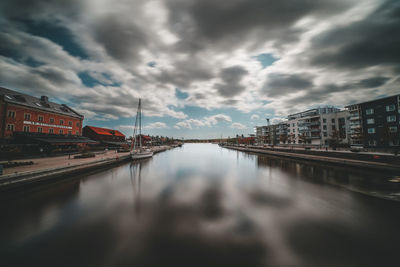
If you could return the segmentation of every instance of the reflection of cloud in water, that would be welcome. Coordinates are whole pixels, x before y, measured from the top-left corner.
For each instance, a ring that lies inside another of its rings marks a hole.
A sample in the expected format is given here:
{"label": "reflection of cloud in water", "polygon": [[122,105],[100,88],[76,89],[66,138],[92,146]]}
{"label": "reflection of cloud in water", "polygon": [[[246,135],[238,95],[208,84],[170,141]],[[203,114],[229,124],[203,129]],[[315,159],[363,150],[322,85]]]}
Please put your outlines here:
{"label": "reflection of cloud in water", "polygon": [[[397,203],[393,204],[363,197],[329,184],[359,179],[358,174],[290,161],[284,161],[229,151],[206,145],[186,145],[185,150],[173,150],[159,154],[150,161],[137,162],[88,177],[74,197],[75,208],[80,211],[74,214],[74,219],[59,229],[55,227],[39,239],[25,245],[12,256],[25,252],[28,256],[20,259],[32,265],[128,266],[311,266],[342,265],[361,266],[387,266],[398,258],[394,246],[384,245],[388,240],[399,241],[398,226],[400,222]],[[374,251],[375,259],[381,259],[381,264],[363,257],[362,251]],[[60,205],[58,213],[65,217],[68,212]],[[46,254],[40,263],[35,255]]]}

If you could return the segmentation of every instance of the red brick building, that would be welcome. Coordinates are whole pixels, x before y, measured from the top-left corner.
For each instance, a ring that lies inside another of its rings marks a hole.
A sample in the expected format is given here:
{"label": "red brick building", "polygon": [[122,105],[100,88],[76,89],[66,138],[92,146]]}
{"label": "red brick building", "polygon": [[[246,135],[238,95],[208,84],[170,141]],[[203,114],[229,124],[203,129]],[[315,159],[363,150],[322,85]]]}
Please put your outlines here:
{"label": "red brick building", "polygon": [[82,131],[83,131],[83,136],[84,136],[96,141],[100,141],[104,143],[111,142],[115,143],[115,144],[119,142],[125,142],[125,135],[120,132],[121,131],[110,129],[91,126],[85,126]]}
{"label": "red brick building", "polygon": [[18,132],[61,135],[71,135],[82,136],[82,122],[84,117],[65,104],[59,104],[49,101],[47,96],[43,96],[38,98],[0,87],[0,139],[4,140],[12,137],[14,132]]}

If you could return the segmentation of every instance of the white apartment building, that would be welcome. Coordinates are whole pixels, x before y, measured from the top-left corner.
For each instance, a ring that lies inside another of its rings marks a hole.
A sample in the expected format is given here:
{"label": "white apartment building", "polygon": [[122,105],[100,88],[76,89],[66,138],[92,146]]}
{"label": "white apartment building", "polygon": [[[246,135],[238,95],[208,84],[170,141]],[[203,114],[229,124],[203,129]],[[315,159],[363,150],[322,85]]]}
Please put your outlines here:
{"label": "white apartment building", "polygon": [[293,144],[329,145],[329,140],[335,139],[339,143],[349,143],[349,138],[348,134],[349,130],[349,112],[346,110],[341,111],[337,108],[329,106],[324,107],[320,107],[297,113],[289,115],[287,123],[288,125],[288,143]]}

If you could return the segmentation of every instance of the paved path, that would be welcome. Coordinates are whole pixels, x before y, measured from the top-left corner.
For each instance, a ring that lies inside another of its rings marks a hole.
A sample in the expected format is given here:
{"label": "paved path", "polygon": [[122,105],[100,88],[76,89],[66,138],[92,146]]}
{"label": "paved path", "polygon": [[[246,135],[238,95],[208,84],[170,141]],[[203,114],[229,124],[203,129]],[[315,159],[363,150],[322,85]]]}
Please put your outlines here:
{"label": "paved path", "polygon": [[69,156],[63,156],[42,158],[23,160],[20,161],[32,161],[35,163],[32,165],[20,166],[16,167],[6,168],[3,169],[3,175],[8,175],[8,174],[28,172],[43,170],[53,168],[64,167],[76,165],[84,163],[89,163],[97,161],[106,159],[110,159],[127,155],[129,155],[129,152],[118,153],[114,150],[104,153],[100,154],[96,154],[96,157],[79,159],[74,159],[72,154],[70,158]]}

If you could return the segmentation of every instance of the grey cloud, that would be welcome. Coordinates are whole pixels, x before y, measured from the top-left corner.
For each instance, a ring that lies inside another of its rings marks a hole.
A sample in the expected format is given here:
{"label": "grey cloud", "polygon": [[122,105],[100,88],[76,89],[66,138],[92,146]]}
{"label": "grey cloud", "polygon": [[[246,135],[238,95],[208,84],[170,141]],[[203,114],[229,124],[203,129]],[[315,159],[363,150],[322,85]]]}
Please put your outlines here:
{"label": "grey cloud", "polygon": [[313,39],[313,48],[309,50],[313,52],[311,63],[318,65],[329,65],[340,68],[361,68],[384,64],[389,64],[397,67],[400,62],[400,2],[397,0],[390,0],[385,2],[374,12],[363,20],[338,28],[333,29]]}
{"label": "grey cloud", "polygon": [[138,57],[138,52],[148,44],[148,36],[142,29],[133,23],[115,15],[101,18],[97,21],[95,26],[94,35],[97,41],[103,45],[109,55],[120,61],[125,62]]}
{"label": "grey cloud", "polygon": [[289,105],[300,103],[305,104],[320,103],[327,100],[328,96],[335,93],[341,93],[352,90],[362,90],[362,89],[366,90],[376,88],[381,86],[385,84],[389,79],[389,78],[381,76],[375,76],[377,77],[372,77],[353,82],[349,82],[342,84],[335,84],[333,83],[327,84],[319,88],[310,88],[310,90],[304,90],[304,95],[294,98],[296,99],[289,100]]}
{"label": "grey cloud", "polygon": [[189,61],[179,61],[175,62],[173,70],[164,70],[159,74],[155,75],[156,80],[161,83],[169,83],[177,87],[182,88],[188,88],[192,82],[199,81],[203,81],[211,79],[214,77],[211,67],[204,62],[200,59],[193,58]]}
{"label": "grey cloud", "polygon": [[253,45],[261,43],[260,41],[282,39],[286,41],[292,40],[296,40],[299,32],[292,29],[293,24],[303,17],[312,14],[316,16],[320,15],[327,16],[349,7],[348,1],[309,1],[305,0],[297,1],[290,0],[274,1],[244,0],[223,0],[219,1],[209,0],[167,0],[167,4],[170,16],[169,21],[171,30],[175,32],[181,39],[179,46],[180,49],[186,49],[189,51],[198,51],[209,45],[213,45],[213,49],[219,48],[224,49],[228,47],[232,48],[240,44],[251,41]]}
{"label": "grey cloud", "polygon": [[378,76],[379,77],[374,77],[362,80],[359,82],[359,86],[363,88],[374,88],[379,87],[385,84],[390,78],[386,77]]}
{"label": "grey cloud", "polygon": [[225,83],[219,84],[219,83],[215,85],[220,95],[227,97],[231,97],[236,95],[240,93],[245,90],[245,87],[242,85],[240,83],[242,79],[248,72],[247,70],[240,66],[235,66],[231,67],[222,69],[220,73],[220,77],[223,81]]}
{"label": "grey cloud", "polygon": [[273,73],[268,76],[268,78],[262,89],[269,97],[272,97],[282,95],[290,94],[290,93],[305,89],[311,89],[313,86],[312,77],[306,74],[289,74],[277,73]]}

